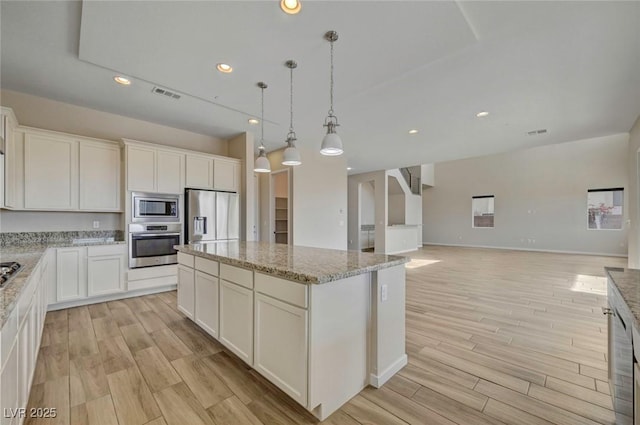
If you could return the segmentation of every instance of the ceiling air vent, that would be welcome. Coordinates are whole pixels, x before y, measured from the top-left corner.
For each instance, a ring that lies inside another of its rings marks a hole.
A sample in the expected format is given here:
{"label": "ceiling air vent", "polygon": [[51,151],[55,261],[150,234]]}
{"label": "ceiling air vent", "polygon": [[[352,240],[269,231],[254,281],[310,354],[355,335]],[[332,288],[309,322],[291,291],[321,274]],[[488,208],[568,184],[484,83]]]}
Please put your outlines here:
{"label": "ceiling air vent", "polygon": [[166,89],[156,86],[152,89],[152,93],[168,97],[169,98],[174,99],[176,100],[181,98],[181,95],[178,94]]}
{"label": "ceiling air vent", "polygon": [[527,132],[527,135],[532,136],[539,135],[547,133],[547,129],[537,129],[539,130],[535,130]]}

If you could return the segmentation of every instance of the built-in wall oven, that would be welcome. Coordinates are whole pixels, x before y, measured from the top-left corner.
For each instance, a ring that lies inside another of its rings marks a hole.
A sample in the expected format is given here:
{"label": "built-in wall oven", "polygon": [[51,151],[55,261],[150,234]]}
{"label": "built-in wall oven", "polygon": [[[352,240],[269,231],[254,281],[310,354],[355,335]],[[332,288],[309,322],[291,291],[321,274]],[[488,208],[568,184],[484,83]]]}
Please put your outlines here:
{"label": "built-in wall oven", "polygon": [[180,195],[160,194],[132,192],[132,214],[131,223],[139,223],[173,222],[175,223],[180,222]]}
{"label": "built-in wall oven", "polygon": [[173,247],[182,243],[181,223],[149,224],[135,223],[129,225],[129,268],[136,268],[173,264],[177,264],[177,252]]}

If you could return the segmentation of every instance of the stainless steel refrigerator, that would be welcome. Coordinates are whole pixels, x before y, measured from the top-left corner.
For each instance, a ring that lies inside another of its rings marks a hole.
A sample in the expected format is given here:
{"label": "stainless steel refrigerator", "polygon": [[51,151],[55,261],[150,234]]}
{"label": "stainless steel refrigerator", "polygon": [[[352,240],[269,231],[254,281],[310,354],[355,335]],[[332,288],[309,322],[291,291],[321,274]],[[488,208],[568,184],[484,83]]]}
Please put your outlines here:
{"label": "stainless steel refrigerator", "polygon": [[237,193],[212,191],[208,190],[186,189],[185,194],[185,215],[186,219],[185,228],[187,243],[227,240],[239,240],[239,199]]}

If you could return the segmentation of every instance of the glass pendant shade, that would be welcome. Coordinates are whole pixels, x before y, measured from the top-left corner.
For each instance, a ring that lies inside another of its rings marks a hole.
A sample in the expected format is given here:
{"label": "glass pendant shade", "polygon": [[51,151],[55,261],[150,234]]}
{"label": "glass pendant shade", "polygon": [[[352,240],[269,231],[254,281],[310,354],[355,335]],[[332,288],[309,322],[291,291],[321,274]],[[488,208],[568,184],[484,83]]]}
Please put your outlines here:
{"label": "glass pendant shade", "polygon": [[263,149],[260,149],[260,153],[255,162],[254,171],[254,172],[261,173],[270,173],[271,171],[270,163]]}
{"label": "glass pendant shade", "polygon": [[335,133],[328,132],[324,137],[322,143],[320,151],[322,155],[329,156],[340,156],[343,152],[342,141],[339,135]]}
{"label": "glass pendant shade", "polygon": [[295,145],[292,141],[288,141],[288,146],[285,150],[283,156],[282,165],[291,166],[296,166],[301,164],[301,158],[300,154]]}

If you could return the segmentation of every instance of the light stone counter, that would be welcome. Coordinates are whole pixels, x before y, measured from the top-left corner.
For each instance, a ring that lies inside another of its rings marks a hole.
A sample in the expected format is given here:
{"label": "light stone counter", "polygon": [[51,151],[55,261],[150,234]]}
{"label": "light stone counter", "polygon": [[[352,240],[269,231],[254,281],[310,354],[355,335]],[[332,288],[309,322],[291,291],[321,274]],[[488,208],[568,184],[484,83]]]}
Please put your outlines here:
{"label": "light stone counter", "polygon": [[271,275],[303,283],[311,283],[316,284],[329,282],[404,264],[409,261],[407,257],[349,251],[316,248],[259,242],[247,242],[234,241],[224,242],[200,243],[173,247],[184,253],[202,257],[230,265],[248,268]]}
{"label": "light stone counter", "polygon": [[16,275],[0,289],[0,330],[15,307],[17,301],[21,294],[33,271],[43,257],[48,248],[55,248],[123,244],[126,242],[123,241],[109,241],[78,243],[58,241],[46,244],[26,244],[11,246],[0,246],[0,262],[18,262],[23,266]]}

